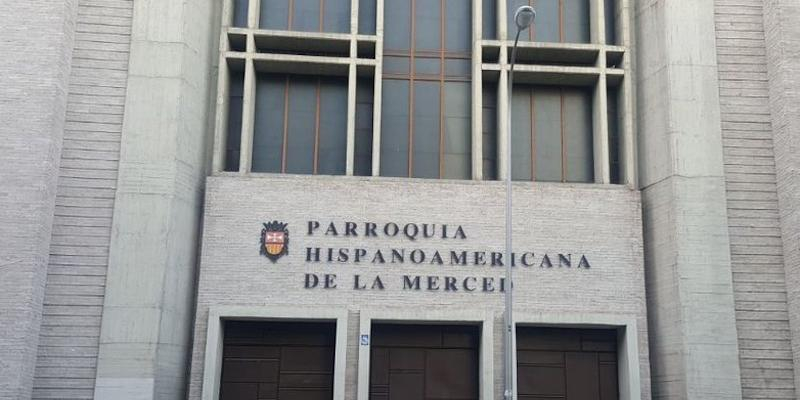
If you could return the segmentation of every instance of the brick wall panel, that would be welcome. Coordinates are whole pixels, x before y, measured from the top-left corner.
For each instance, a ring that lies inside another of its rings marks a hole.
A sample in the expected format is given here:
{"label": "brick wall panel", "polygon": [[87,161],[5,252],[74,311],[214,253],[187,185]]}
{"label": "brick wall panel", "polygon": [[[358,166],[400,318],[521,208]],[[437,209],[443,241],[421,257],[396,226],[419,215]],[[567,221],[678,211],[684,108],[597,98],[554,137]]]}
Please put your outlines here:
{"label": "brick wall panel", "polygon": [[119,156],[126,86],[132,10],[132,0],[79,0],[75,48],[73,53],[62,154],[59,176],[39,350],[36,366],[33,394],[34,399],[92,399],[94,391],[101,317]]}
{"label": "brick wall panel", "polygon": [[769,90],[762,0],[716,0],[716,24],[726,186],[737,324],[739,341],[743,399],[795,399],[795,392],[788,309],[786,302],[786,282],[783,267],[783,253],[777,195],[775,159],[769,103]]}

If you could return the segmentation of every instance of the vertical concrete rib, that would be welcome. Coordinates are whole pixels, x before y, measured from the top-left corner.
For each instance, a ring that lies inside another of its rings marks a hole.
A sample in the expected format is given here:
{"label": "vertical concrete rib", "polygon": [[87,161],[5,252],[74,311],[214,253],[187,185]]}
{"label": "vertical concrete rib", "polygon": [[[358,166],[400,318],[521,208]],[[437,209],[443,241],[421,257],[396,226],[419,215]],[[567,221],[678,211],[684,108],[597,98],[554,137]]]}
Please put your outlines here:
{"label": "vertical concrete rib", "polygon": [[372,176],[380,176],[381,131],[382,88],[383,53],[384,41],[384,0],[376,0],[376,31],[377,39],[376,43],[374,83],[373,112],[373,137],[372,160]]}
{"label": "vertical concrete rib", "polygon": [[723,165],[713,3],[693,0],[639,0],[637,4],[637,70],[640,128],[640,166],[644,218],[646,282],[647,286],[653,394],[653,399],[741,399],[741,389],[728,230]]}
{"label": "vertical concrete rib", "polygon": [[0,314],[0,398],[15,399],[30,398],[31,394],[40,328],[54,212],[59,164],[65,120],[68,85],[75,32],[77,0],[61,1],[13,1],[0,3],[0,54],[4,55],[0,61],[0,139],[0,196]]}
{"label": "vertical concrete rib", "polygon": [[471,121],[471,147],[472,155],[471,160],[472,180],[482,180],[483,176],[482,113],[482,58],[480,41],[482,37],[482,0],[477,0],[472,2],[472,91],[471,112],[472,116]]}
{"label": "vertical concrete rib", "polygon": [[119,168],[118,188],[116,193],[106,289],[102,318],[96,383],[94,395],[96,399],[185,399],[191,331],[194,311],[194,292],[196,263],[208,147],[212,139],[207,113],[214,98],[213,64],[218,54],[216,49],[221,3],[216,0],[203,0],[192,2],[137,0],[134,4],[130,60]]}

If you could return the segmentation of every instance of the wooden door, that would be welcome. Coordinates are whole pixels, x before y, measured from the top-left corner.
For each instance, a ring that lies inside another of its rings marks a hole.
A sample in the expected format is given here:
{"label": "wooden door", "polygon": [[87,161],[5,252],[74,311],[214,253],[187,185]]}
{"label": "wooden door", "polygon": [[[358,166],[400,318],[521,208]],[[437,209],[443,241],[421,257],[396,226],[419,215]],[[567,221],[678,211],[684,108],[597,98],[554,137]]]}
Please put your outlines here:
{"label": "wooden door", "polygon": [[223,365],[222,372],[220,400],[330,400],[333,396],[333,380],[335,333],[335,323],[293,323],[237,321],[227,321],[224,327]]}
{"label": "wooden door", "polygon": [[386,325],[373,325],[372,335],[370,371],[370,400],[477,400],[479,388],[478,382],[479,340],[478,327],[466,326]]}
{"label": "wooden door", "polygon": [[613,330],[592,330],[522,327],[517,329],[518,400],[614,400],[618,399],[617,356],[617,332]]}

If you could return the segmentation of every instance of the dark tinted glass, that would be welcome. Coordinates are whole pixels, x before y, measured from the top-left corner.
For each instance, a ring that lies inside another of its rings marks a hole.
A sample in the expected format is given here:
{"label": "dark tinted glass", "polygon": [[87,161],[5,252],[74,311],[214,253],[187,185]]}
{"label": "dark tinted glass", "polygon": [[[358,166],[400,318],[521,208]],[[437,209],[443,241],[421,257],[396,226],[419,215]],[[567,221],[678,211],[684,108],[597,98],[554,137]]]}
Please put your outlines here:
{"label": "dark tinted glass", "polygon": [[446,59],[445,62],[445,73],[446,77],[454,77],[471,78],[471,69],[472,67],[471,60],[465,59]]}
{"label": "dark tinted glass", "polygon": [[409,124],[409,82],[402,80],[384,80],[383,84],[382,99],[381,141],[380,175],[385,176],[408,176],[408,146]]}
{"label": "dark tinted glass", "polygon": [[530,180],[533,175],[537,181],[570,182],[592,182],[594,173],[593,153],[592,102],[591,91],[580,88],[564,88],[541,86],[521,86],[515,87],[512,108],[512,178],[519,180]]}
{"label": "dark tinted glass", "polygon": [[[310,31],[312,32],[321,31],[320,15],[321,9],[320,4],[320,0],[294,0],[291,2],[293,6],[291,24],[290,29],[298,31]],[[285,0],[267,0],[270,1],[287,1]]]}
{"label": "dark tinted glass", "polygon": [[416,81],[414,85],[414,107],[413,158],[413,176],[423,178],[439,178],[440,174],[439,156],[440,144],[440,87],[438,82]]}
{"label": "dark tinted glass", "polygon": [[590,26],[589,28],[590,13],[589,0],[563,0],[563,19],[562,23],[564,35],[564,41],[570,43],[586,43],[590,42]]}
{"label": "dark tinted glass", "polygon": [[384,28],[385,32],[384,37],[384,43],[386,51],[397,50],[405,50],[410,49],[411,8],[409,0],[399,0],[391,1],[384,2],[385,14]]}
{"label": "dark tinted glass", "polygon": [[442,28],[441,19],[441,0],[415,0],[415,42],[417,51],[435,51],[441,49],[441,32]]}
{"label": "dark tinted glass", "polygon": [[562,117],[560,88],[533,87],[533,112],[535,144],[535,165],[536,181],[562,181],[562,138],[561,131]]}
{"label": "dark tinted glass", "polygon": [[314,152],[316,137],[315,133],[317,121],[317,80],[304,77],[291,77],[289,91],[289,100],[287,150],[287,165],[285,173],[312,174],[314,166]]}
{"label": "dark tinted glass", "polygon": [[372,79],[360,79],[357,83],[356,112],[355,129],[355,151],[354,174],[361,176],[368,176],[372,175],[372,157],[373,135],[373,107],[374,83]]}
{"label": "dark tinted glass", "polygon": [[259,74],[257,80],[255,122],[253,141],[253,151],[252,172],[270,172],[277,173],[281,172],[282,166],[283,140],[284,131],[285,99],[287,84],[286,77],[268,74]]}
{"label": "dark tinted glass", "polygon": [[322,0],[322,4],[324,4],[324,19],[322,32],[350,33],[350,0]]}
{"label": "dark tinted glass", "polygon": [[317,174],[336,175],[344,175],[346,170],[347,122],[347,83],[345,79],[327,78],[321,80],[320,89],[320,104],[319,113],[320,114]]}
{"label": "dark tinted glass", "polygon": [[383,60],[384,64],[384,73],[389,74],[395,74],[408,75],[410,72],[410,66],[409,68],[410,58],[408,57],[385,56]]}
{"label": "dark tinted glass", "polygon": [[526,87],[515,87],[512,99],[511,110],[512,114],[511,127],[512,135],[511,139],[512,151],[512,163],[511,170],[512,179],[517,180],[531,180],[531,151],[532,145],[531,116],[532,102],[530,89]]}
{"label": "dark tinted glass", "polygon": [[621,183],[620,160],[619,120],[618,105],[618,90],[614,88],[610,88],[607,96],[608,108],[608,123],[609,145],[610,178],[611,182],[616,184]]}
{"label": "dark tinted glass", "polygon": [[606,43],[611,44],[617,44],[616,35],[616,0],[605,0],[605,21]]}
{"label": "dark tinted glass", "polygon": [[438,77],[441,73],[441,60],[437,58],[415,58],[415,74],[419,76],[433,76]]}
{"label": "dark tinted glass", "polygon": [[563,94],[563,120],[564,152],[566,156],[565,170],[566,181],[588,183],[594,181],[593,142],[591,103],[592,99],[590,92],[577,89],[564,89]]}
{"label": "dark tinted glass", "polygon": [[483,27],[482,34],[483,39],[497,39],[497,0],[483,0],[482,5],[483,12],[482,15],[482,23]]}
{"label": "dark tinted glass", "polygon": [[247,27],[249,0],[233,0],[233,17],[232,26],[237,27]]}
{"label": "dark tinted glass", "polygon": [[375,27],[376,21],[376,0],[359,0],[359,33],[373,35],[376,33]]}
{"label": "dark tinted glass", "polygon": [[447,51],[452,52],[460,52],[467,53],[471,51],[472,33],[471,26],[472,28],[471,20],[472,16],[471,9],[471,1],[459,0],[445,0],[445,12],[447,17],[445,21],[445,42]]}
{"label": "dark tinted glass", "polygon": [[483,180],[493,180],[497,179],[497,167],[496,163],[497,157],[497,84],[484,84],[482,104],[483,109],[482,118],[482,136],[483,140],[482,144],[483,158]]}
{"label": "dark tinted glass", "polygon": [[535,7],[537,15],[532,28],[522,33],[520,39],[542,42],[555,42],[586,43],[590,42],[590,15],[589,0],[508,0],[507,12],[509,37],[513,39],[517,30],[514,18],[514,14],[518,7],[524,5],[531,5]]}
{"label": "dark tinted glass", "polygon": [[444,102],[445,106],[444,119],[444,148],[443,152],[444,162],[444,173],[443,178],[454,179],[469,179],[471,175],[471,115],[470,111],[471,103],[470,82],[445,82],[444,90]]}
{"label": "dark tinted glass", "polygon": [[[534,41],[545,42],[560,42],[560,21],[559,0],[539,0],[536,4],[537,15],[534,24],[534,28],[532,33]],[[568,0],[571,1],[582,1],[580,0]]]}
{"label": "dark tinted glass", "polygon": [[240,152],[243,103],[243,86],[244,74],[241,72],[231,72],[230,77],[228,121],[228,131],[226,143],[225,166],[225,171],[238,171],[240,162]]}
{"label": "dark tinted glass", "polygon": [[381,174],[388,176],[409,176],[427,178],[469,178],[471,174],[471,118],[470,93],[472,32],[471,27],[472,2],[464,0],[394,0],[385,2],[385,29],[384,82],[381,141]]}
{"label": "dark tinted glass", "polygon": [[265,29],[284,30],[288,29],[289,15],[289,4],[288,0],[262,0],[260,6],[260,28]]}

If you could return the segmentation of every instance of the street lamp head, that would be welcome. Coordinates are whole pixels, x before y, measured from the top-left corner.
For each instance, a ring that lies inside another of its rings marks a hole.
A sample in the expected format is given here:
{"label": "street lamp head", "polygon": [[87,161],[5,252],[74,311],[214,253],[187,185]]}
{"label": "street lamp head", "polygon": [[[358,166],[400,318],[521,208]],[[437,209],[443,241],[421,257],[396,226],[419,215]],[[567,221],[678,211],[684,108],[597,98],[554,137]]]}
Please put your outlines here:
{"label": "street lamp head", "polygon": [[520,31],[527,29],[533,22],[536,16],[536,12],[532,6],[525,5],[518,8],[515,13],[514,18],[515,23],[517,27]]}

